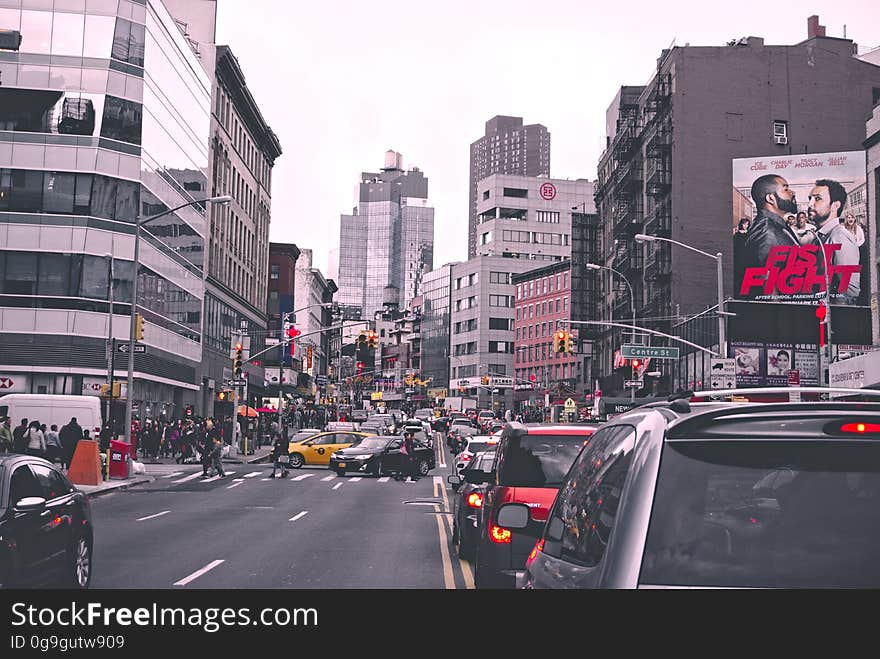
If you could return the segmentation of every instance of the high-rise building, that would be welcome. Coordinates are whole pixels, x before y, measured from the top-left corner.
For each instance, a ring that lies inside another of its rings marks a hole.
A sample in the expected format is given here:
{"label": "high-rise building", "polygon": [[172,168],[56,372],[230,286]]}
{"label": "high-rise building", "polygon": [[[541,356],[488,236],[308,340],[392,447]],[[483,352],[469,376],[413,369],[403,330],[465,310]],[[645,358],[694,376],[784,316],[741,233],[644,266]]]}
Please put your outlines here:
{"label": "high-rise building", "polygon": [[[198,412],[211,417],[217,398],[214,394],[231,375],[230,347],[234,332],[243,329],[250,354],[255,355],[264,349],[267,325],[266,310],[268,275],[272,167],[282,151],[278,139],[263,117],[256,101],[248,88],[238,61],[228,46],[216,46],[215,79],[211,120],[211,195],[232,195],[232,202],[226,205],[216,205],[211,208],[206,279],[204,345],[201,367],[203,406]],[[262,359],[246,364],[243,371],[248,379],[248,403],[259,408],[265,380]]]}
{"label": "high-rise building", "polygon": [[[603,235],[601,264],[619,270],[620,276],[606,273],[600,315],[605,321],[636,316],[638,325],[679,336],[707,348],[718,345],[716,264],[704,255],[661,240],[639,244],[633,237],[640,232],[674,240],[712,255],[723,253],[723,293],[728,298],[737,293],[733,285],[733,210],[743,205],[742,195],[732,185],[732,160],[740,158],[766,158],[766,168],[785,166],[798,155],[862,150],[865,120],[880,97],[880,67],[854,57],[855,47],[851,40],[823,36],[811,26],[807,40],[794,45],[769,46],[759,37],[747,37],[719,47],[677,47],[661,52],[655,72],[646,86],[622,87],[608,111],[607,148],[599,160],[596,200]],[[658,364],[665,388],[703,386],[709,382],[710,355],[681,344],[682,362]],[[627,329],[605,330],[596,345],[597,369],[607,377],[600,388],[605,392],[622,392],[627,369],[615,368],[615,355],[621,343],[630,341]],[[796,325],[814,327],[815,319],[809,306],[786,305],[785,318],[771,317],[768,306],[756,307],[765,327],[788,327],[791,340]],[[705,312],[691,329],[679,325],[685,318]],[[745,314],[727,318],[728,329],[741,324]],[[634,304],[620,279],[625,276],[634,289]],[[869,327],[866,319],[849,325]],[[796,199],[806,209],[805,194]],[[838,103],[844,89],[847,103]]]}
{"label": "high-rise building", "polygon": [[[119,2],[56,3],[1,4],[0,29],[4,37],[0,62],[0,147],[0,378],[10,391],[96,395],[107,378],[110,354],[115,378],[125,379],[128,362],[112,349],[110,338],[128,341],[133,299],[135,221],[211,196],[209,185],[212,80],[194,47],[162,0],[123,0]],[[147,352],[134,355],[134,390],[130,393],[135,415],[172,418],[198,402],[202,384],[198,369],[205,339],[203,312],[208,221],[203,207],[192,205],[143,223],[139,247],[137,311],[146,319],[143,339]],[[113,406],[116,421],[124,417],[124,402]],[[210,23],[215,9],[213,3],[202,3]]]}
{"label": "high-rise building", "polygon": [[422,275],[433,268],[434,210],[428,203],[428,179],[415,167],[405,172],[402,167],[402,155],[388,150],[381,173],[361,173],[358,204],[350,215],[341,215],[340,226],[339,270],[340,304],[349,307],[360,307],[363,318],[372,318],[375,312],[383,310],[385,287],[392,286],[399,290],[398,306],[405,308],[418,293]]}
{"label": "high-rise building", "polygon": [[450,330],[450,308],[452,284],[452,268],[458,263],[450,263],[424,274],[422,282],[422,307],[423,313],[421,323],[422,347],[422,371],[423,379],[431,378],[431,388],[437,389],[448,388],[449,382]]}
{"label": "high-rise building", "polygon": [[496,116],[485,123],[485,135],[470,145],[468,224],[468,258],[475,256],[478,251],[477,239],[478,209],[477,185],[483,179],[494,174],[502,174],[550,177],[550,132],[541,124],[524,125],[521,117]]}
{"label": "high-rise building", "polygon": [[[572,222],[574,217],[593,212],[593,183],[587,180],[546,179],[524,176],[494,175],[480,181],[478,188],[478,255],[452,267],[450,386],[457,389],[457,379],[486,375],[512,378],[514,374],[514,328],[516,289],[511,279],[514,275],[569,259],[572,255]],[[477,391],[480,404],[501,403],[509,409],[513,403],[513,389],[502,390],[494,397],[485,388]],[[569,294],[567,290],[552,299],[557,303],[569,313]],[[531,311],[533,319],[536,311],[533,305]]]}
{"label": "high-rise building", "polygon": [[338,287],[333,280],[325,278],[319,269],[313,267],[313,254],[311,249],[301,249],[296,264],[294,306],[297,312],[294,319],[303,336],[296,342],[302,349],[297,348],[296,358],[301,362],[302,373],[311,376],[327,374],[330,361],[331,330],[326,329],[333,325],[331,304]]}

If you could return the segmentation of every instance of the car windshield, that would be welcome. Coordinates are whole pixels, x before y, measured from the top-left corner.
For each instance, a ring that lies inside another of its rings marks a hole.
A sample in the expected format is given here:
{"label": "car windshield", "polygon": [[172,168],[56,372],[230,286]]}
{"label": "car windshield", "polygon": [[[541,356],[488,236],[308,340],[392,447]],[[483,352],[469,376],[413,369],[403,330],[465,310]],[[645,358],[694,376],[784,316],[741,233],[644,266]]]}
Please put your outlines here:
{"label": "car windshield", "polygon": [[507,444],[499,458],[499,484],[504,486],[527,487],[559,487],[566,474],[588,439],[587,435],[532,435],[524,433],[513,433],[507,439]]}
{"label": "car windshield", "polygon": [[688,586],[809,588],[880,587],[880,563],[875,559],[880,541],[880,443],[829,441],[740,442],[718,441],[668,442],[663,451],[639,583]]}
{"label": "car windshield", "polygon": [[389,442],[388,438],[384,438],[372,436],[363,438],[355,447],[359,449],[377,449],[382,448]]}

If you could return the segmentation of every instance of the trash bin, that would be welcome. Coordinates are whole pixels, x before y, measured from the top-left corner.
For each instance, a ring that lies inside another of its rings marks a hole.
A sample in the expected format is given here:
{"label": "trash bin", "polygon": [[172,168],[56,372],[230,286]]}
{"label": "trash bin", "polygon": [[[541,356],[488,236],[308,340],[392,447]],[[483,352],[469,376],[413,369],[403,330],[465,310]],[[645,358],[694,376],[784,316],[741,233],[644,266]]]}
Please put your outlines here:
{"label": "trash bin", "polygon": [[110,445],[110,460],[109,473],[110,479],[125,479],[129,478],[130,472],[130,448],[129,443],[123,441],[111,440]]}

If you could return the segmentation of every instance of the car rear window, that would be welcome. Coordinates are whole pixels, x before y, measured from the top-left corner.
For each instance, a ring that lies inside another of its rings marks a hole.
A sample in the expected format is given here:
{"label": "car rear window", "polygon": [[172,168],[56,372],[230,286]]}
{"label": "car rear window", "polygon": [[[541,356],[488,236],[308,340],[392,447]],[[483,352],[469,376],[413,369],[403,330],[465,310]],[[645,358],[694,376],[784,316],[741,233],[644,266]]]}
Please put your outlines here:
{"label": "car rear window", "polygon": [[471,453],[475,454],[482,451],[486,451],[488,449],[494,450],[496,442],[491,444],[487,441],[469,441],[466,450]]}
{"label": "car rear window", "polygon": [[515,433],[510,435],[498,456],[498,483],[503,486],[524,487],[559,487],[572,464],[589,438],[585,435],[531,435],[523,433]]}
{"label": "car rear window", "polygon": [[640,577],[641,584],[723,587],[835,588],[880,586],[880,563],[876,560],[880,539],[880,442],[812,441],[715,441],[668,442],[663,451]]}

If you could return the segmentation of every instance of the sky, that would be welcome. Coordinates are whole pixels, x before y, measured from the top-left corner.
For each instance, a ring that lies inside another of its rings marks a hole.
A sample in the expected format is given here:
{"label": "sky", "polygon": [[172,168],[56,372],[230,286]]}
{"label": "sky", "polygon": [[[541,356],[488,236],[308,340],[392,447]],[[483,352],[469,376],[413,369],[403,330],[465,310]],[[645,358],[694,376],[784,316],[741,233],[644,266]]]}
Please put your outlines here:
{"label": "sky", "polygon": [[768,45],[792,45],[807,38],[807,17],[817,13],[829,36],[851,38],[862,53],[880,46],[880,1],[840,0],[834,3],[747,0],[725,3],[643,1],[613,2],[498,0],[378,0],[368,3],[349,0],[218,0],[217,43],[230,46],[266,121],[279,138],[283,151],[273,170],[270,240],[313,250],[314,265],[327,274],[330,250],[339,247],[339,216],[356,206],[356,188],[361,171],[378,171],[389,148],[403,155],[404,168],[419,167],[429,179],[429,202],[435,209],[434,266],[467,259],[467,224],[469,145],[484,134],[485,121],[496,115],[521,116],[526,124],[541,123],[551,132],[551,177],[596,179],[596,166],[605,142],[605,113],[620,85],[643,85],[650,79],[661,51],[671,45],[716,46],[744,36],[762,36]]}

